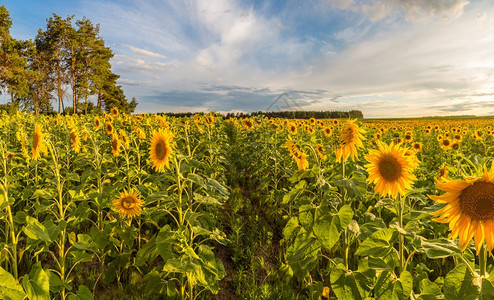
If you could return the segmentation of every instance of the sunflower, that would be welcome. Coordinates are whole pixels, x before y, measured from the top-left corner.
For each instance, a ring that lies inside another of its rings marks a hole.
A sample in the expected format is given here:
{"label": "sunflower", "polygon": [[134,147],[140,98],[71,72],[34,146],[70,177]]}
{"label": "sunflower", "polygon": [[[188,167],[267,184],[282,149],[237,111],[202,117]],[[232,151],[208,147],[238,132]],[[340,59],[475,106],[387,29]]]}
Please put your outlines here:
{"label": "sunflower", "polygon": [[112,107],[110,110],[111,115],[115,118],[118,117],[119,113],[118,109],[116,107]]}
{"label": "sunflower", "polygon": [[437,181],[443,181],[447,178],[448,174],[448,170],[447,169],[443,164],[439,169],[435,177]]}
{"label": "sunflower", "polygon": [[94,119],[95,128],[96,130],[100,129],[101,125],[101,122],[99,117],[97,116],[95,116]]}
{"label": "sunflower", "polygon": [[331,136],[331,135],[333,131],[332,127],[325,127],[323,130],[324,135],[327,137]]}
{"label": "sunflower", "polygon": [[445,138],[440,141],[440,145],[443,150],[447,150],[451,149],[452,145],[451,141],[449,139]]}
{"label": "sunflower", "polygon": [[484,239],[490,252],[494,249],[494,199],[492,196],[494,193],[494,163],[488,172],[486,165],[483,166],[483,173],[481,177],[468,177],[461,180],[454,180],[443,182],[438,182],[435,187],[447,193],[440,196],[428,195],[431,199],[437,202],[446,204],[445,206],[432,214],[439,217],[433,220],[440,223],[449,223],[449,228],[451,231],[450,238],[455,239],[459,236],[459,243],[462,250],[464,251],[473,237],[477,254],[479,254]]}
{"label": "sunflower", "polygon": [[247,129],[247,130],[251,130],[253,128],[253,124],[251,120],[247,119],[243,119],[241,123],[243,127]]}
{"label": "sunflower", "polygon": [[132,190],[126,191],[121,192],[118,198],[113,201],[113,205],[114,209],[118,211],[118,212],[122,217],[131,218],[135,216],[139,216],[141,212],[141,207],[143,203],[140,197],[139,193]]}
{"label": "sunflower", "polygon": [[162,131],[154,131],[152,139],[150,149],[150,158],[154,165],[155,170],[158,172],[163,172],[165,167],[169,168],[169,160],[171,152],[171,147],[170,143],[173,138],[169,130],[165,131],[161,130]]}
{"label": "sunflower", "polygon": [[126,149],[129,149],[130,145],[129,139],[126,132],[122,129],[120,129],[119,132],[123,147]]}
{"label": "sunflower", "polygon": [[336,149],[336,158],[338,162],[345,161],[351,156],[353,161],[358,155],[357,149],[363,147],[362,140],[365,140],[365,137],[361,134],[366,132],[362,129],[358,128],[354,121],[348,121],[341,131],[340,136],[340,147]]}
{"label": "sunflower", "polygon": [[304,127],[304,130],[310,135],[314,134],[315,131],[314,130],[311,126],[307,125]]}
{"label": "sunflower", "polygon": [[293,141],[294,140],[289,139],[285,144],[289,150],[290,151],[290,155],[294,158],[297,164],[299,170],[304,170],[309,167],[309,165],[306,154],[303,153]]}
{"label": "sunflower", "polygon": [[296,127],[295,123],[291,122],[287,124],[287,128],[290,134],[295,135],[297,132],[297,125]]}
{"label": "sunflower", "polygon": [[79,153],[81,144],[80,138],[78,133],[75,129],[71,129],[70,134],[70,139],[72,147],[75,153]]}
{"label": "sunflower", "polygon": [[416,152],[418,152],[422,150],[422,143],[418,142],[416,142],[412,144],[412,150]]}
{"label": "sunflower", "polygon": [[85,125],[81,126],[82,138],[84,141],[87,141],[88,136],[88,132],[85,126],[83,126]]}
{"label": "sunflower", "polygon": [[407,189],[412,187],[413,181],[417,179],[412,173],[418,163],[413,155],[406,155],[407,149],[393,143],[387,145],[379,141],[378,142],[378,150],[369,149],[369,154],[365,156],[366,160],[370,163],[365,165],[369,174],[367,181],[376,184],[375,191],[383,196],[389,195],[396,199],[397,194],[405,195]]}
{"label": "sunflower", "polygon": [[298,169],[300,170],[304,170],[308,168],[309,166],[309,162],[308,162],[306,154],[304,154],[304,153],[300,151],[295,153],[295,157],[294,157],[297,163]]}
{"label": "sunflower", "polygon": [[328,156],[324,154],[325,149],[324,148],[321,144],[317,144],[316,143],[315,148],[319,157],[323,160],[325,160],[327,157]]}
{"label": "sunflower", "polygon": [[113,134],[112,136],[112,140],[111,144],[112,148],[112,153],[115,157],[119,155],[120,149],[120,141],[117,134]]}
{"label": "sunflower", "polygon": [[47,150],[44,139],[45,134],[41,132],[41,127],[37,124],[35,124],[35,127],[32,139],[32,159],[38,159],[38,157],[40,157],[42,153],[46,153],[48,151]]}
{"label": "sunflower", "polygon": [[413,136],[411,132],[406,132],[404,137],[404,141],[408,143],[412,142],[413,138]]}
{"label": "sunflower", "polygon": [[105,129],[108,135],[111,135],[113,132],[113,126],[111,122],[106,122],[105,127]]}

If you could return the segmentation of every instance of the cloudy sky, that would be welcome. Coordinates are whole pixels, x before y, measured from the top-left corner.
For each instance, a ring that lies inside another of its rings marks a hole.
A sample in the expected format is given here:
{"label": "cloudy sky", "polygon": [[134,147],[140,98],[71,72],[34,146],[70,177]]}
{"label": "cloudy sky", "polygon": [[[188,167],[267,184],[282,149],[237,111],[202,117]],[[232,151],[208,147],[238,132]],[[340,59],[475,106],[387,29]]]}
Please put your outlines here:
{"label": "cloudy sky", "polygon": [[469,114],[494,115],[494,0],[303,0],[59,0],[3,0],[13,19],[12,36],[21,39],[34,39],[38,28],[46,28],[46,19],[55,13],[64,17],[74,14],[77,20],[85,16],[100,26],[100,34],[115,54],[112,63],[113,71],[121,76],[119,80],[128,98],[136,97],[139,103],[136,112],[187,111],[241,111],[276,110],[294,107],[305,110],[362,110],[365,117],[402,117]]}

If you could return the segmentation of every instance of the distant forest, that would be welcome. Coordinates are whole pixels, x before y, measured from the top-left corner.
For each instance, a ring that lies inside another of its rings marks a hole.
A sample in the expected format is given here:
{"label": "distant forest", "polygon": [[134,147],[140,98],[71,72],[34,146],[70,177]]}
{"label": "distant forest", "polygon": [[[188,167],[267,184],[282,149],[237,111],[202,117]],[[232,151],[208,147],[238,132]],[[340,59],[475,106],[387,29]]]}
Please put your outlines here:
{"label": "distant forest", "polygon": [[[99,25],[93,25],[89,19],[85,18],[75,21],[75,28],[73,22],[74,15],[63,18],[55,14],[47,20],[46,29],[39,29],[34,41],[30,40],[16,40],[10,34],[12,20],[6,6],[0,5],[0,92],[8,96],[10,102],[0,105],[0,109],[11,113],[18,110],[34,112],[36,115],[40,113],[55,113],[52,102],[58,106],[57,113],[89,113],[93,111],[105,110],[109,111],[113,107],[117,107],[120,111],[129,113],[133,112],[137,104],[135,97],[128,102],[120,85],[116,82],[119,76],[111,71],[110,60],[114,55],[99,34]],[[64,100],[68,100],[72,107],[64,107]]]}
{"label": "distant forest", "polygon": [[[226,115],[222,115],[227,119],[234,118],[245,118],[253,116],[264,116],[272,118],[302,119],[308,119],[312,118],[319,119],[334,119],[338,118],[351,119],[364,119],[363,113],[359,110],[351,110],[349,111],[270,111],[272,112],[261,111],[249,113],[227,113]],[[188,117],[197,113],[187,112],[185,113],[164,113],[164,115],[179,117]]]}

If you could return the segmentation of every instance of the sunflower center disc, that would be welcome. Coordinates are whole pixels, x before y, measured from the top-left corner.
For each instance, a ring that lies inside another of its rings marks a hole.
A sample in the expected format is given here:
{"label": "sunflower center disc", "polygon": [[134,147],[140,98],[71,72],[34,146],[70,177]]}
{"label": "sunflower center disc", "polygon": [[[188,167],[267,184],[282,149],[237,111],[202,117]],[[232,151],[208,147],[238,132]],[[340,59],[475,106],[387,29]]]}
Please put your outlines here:
{"label": "sunflower center disc", "polygon": [[494,217],[494,184],[489,182],[475,182],[470,186],[464,189],[460,195],[459,198],[460,207],[464,213],[471,217],[472,219],[481,221],[485,221]]}
{"label": "sunflower center disc", "polygon": [[32,145],[34,149],[37,149],[39,145],[40,137],[41,136],[37,133],[36,132],[33,136],[33,140]]}
{"label": "sunflower center disc", "polygon": [[134,206],[135,202],[133,198],[131,197],[124,197],[126,198],[122,199],[122,207],[125,209],[132,209]]}
{"label": "sunflower center disc", "polygon": [[165,158],[166,154],[166,145],[164,141],[162,140],[161,140],[156,144],[155,149],[156,155],[159,160],[163,160]]}
{"label": "sunflower center disc", "polygon": [[402,174],[402,167],[399,161],[393,156],[391,156],[387,155],[387,156],[382,157],[378,164],[379,172],[382,177],[386,180],[390,182],[393,182],[399,179]]}

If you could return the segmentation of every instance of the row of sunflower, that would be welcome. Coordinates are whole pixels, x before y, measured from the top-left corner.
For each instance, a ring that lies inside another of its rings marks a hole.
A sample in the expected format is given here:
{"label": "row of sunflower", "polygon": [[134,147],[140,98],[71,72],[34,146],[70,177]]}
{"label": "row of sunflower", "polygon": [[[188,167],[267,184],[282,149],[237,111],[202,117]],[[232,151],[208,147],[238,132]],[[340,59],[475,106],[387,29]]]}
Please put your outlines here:
{"label": "row of sunflower", "polygon": [[[333,120],[294,120],[258,118],[238,121],[238,127],[244,134],[244,145],[256,144],[246,151],[255,154],[249,167],[258,177],[249,181],[259,193],[264,194],[267,214],[274,215],[272,223],[282,226],[280,245],[282,254],[278,269],[268,268],[258,273],[284,274],[285,281],[279,282],[268,276],[262,280],[271,281],[269,288],[255,290],[266,298],[333,297],[340,299],[457,299],[463,297],[471,299],[494,297],[487,254],[493,249],[494,202],[490,190],[494,185],[494,169],[488,170],[490,158],[494,153],[492,120],[434,120],[374,121],[364,122]],[[277,239],[269,238],[264,242],[276,245]]]}
{"label": "row of sunflower", "polygon": [[492,251],[494,235],[494,203],[491,198],[494,181],[494,170],[486,168],[494,151],[494,129],[491,120],[434,120],[372,121],[267,119],[262,117],[225,120],[213,113],[185,118],[174,118],[157,115],[127,115],[114,110],[100,116],[63,116],[3,115],[0,120],[0,202],[1,220],[5,223],[0,246],[0,274],[7,282],[0,286],[0,295],[12,299],[93,298],[207,298],[219,293],[225,297],[278,299],[282,298],[397,299],[457,299],[461,297],[494,297],[487,254]]}
{"label": "row of sunflower", "polygon": [[0,204],[1,218],[5,225],[0,244],[0,276],[6,280],[0,286],[0,298],[15,299],[37,299],[148,298],[165,297],[194,299],[199,294],[218,293],[218,281],[225,276],[223,264],[214,254],[214,248],[227,242],[225,235],[217,226],[217,212],[228,195],[219,154],[208,149],[215,147],[220,137],[214,115],[197,116],[193,121],[154,115],[127,115],[114,112],[100,116],[60,116],[38,117],[20,114],[13,116],[3,115],[0,122],[0,183],[2,194]]}

